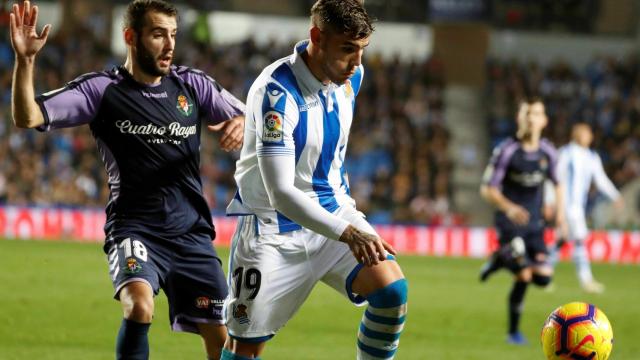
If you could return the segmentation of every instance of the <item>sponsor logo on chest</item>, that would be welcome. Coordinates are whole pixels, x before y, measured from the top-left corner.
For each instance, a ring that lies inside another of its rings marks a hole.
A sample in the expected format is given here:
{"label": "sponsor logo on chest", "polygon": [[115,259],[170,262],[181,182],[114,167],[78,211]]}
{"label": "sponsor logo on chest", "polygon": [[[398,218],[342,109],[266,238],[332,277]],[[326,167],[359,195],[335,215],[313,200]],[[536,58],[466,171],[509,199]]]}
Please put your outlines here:
{"label": "sponsor logo on chest", "polygon": [[197,129],[196,125],[184,126],[178,122],[173,122],[165,126],[157,125],[152,123],[142,124],[136,124],[129,120],[117,120],[115,123],[116,128],[123,134],[132,135],[143,136],[147,137],[147,142],[152,143],[167,143],[180,144],[182,140],[197,134]]}

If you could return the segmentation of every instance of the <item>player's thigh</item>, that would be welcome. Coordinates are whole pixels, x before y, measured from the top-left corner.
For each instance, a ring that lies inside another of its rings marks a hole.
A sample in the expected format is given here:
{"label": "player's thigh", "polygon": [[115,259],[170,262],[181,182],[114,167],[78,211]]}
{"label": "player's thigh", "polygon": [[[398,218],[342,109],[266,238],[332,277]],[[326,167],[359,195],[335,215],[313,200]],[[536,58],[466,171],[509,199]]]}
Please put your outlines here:
{"label": "player's thigh", "polygon": [[232,242],[229,273],[229,293],[224,308],[226,324],[232,338],[248,341],[267,340],[281,328],[295,313],[308,296],[316,281],[308,260],[303,230],[282,234],[260,235],[255,233],[255,227],[252,217],[241,217]]}
{"label": "player's thigh", "polygon": [[210,234],[203,232],[192,232],[175,238],[174,253],[171,271],[167,277],[163,288],[168,298],[171,324],[174,330],[199,333],[198,324],[206,324],[219,325],[223,324],[222,308],[228,292],[226,281],[222,268],[222,263],[213,246]]}
{"label": "player's thigh", "polygon": [[[398,280],[404,278],[401,268],[393,256],[389,255],[387,260],[371,267],[367,267],[359,264],[346,244],[327,239],[321,252],[313,256],[314,267],[319,268],[324,264],[326,273],[321,280],[356,303],[363,302],[365,296]],[[363,214],[352,208],[341,209],[337,214],[359,229],[370,233],[377,234],[373,228],[366,220]]]}
{"label": "player's thigh", "polygon": [[119,293],[120,302],[122,307],[124,318],[141,323],[150,323],[152,320],[154,312],[154,306],[153,291],[150,285],[146,282],[134,281],[123,286]]}
{"label": "player's thigh", "polygon": [[131,234],[112,236],[113,241],[107,251],[107,257],[109,269],[109,273],[114,289],[114,298],[119,299],[120,292],[125,285],[135,282],[139,282],[146,283],[152,290],[153,295],[157,295],[159,291],[162,277],[169,271],[168,263],[171,256],[170,251],[161,244],[154,241],[151,236],[143,234]]}
{"label": "player's thigh", "polygon": [[[202,323],[197,323],[198,331],[203,339],[205,345],[205,349],[209,357],[215,356],[219,356],[220,352],[224,345],[227,338],[227,331],[226,327],[222,324]],[[216,360],[220,357],[215,357]]]}
{"label": "player's thigh", "polygon": [[535,228],[528,232],[525,239],[528,261],[533,273],[538,275],[551,276],[553,273],[553,268],[549,261],[549,253],[546,245],[544,241],[544,228]]}

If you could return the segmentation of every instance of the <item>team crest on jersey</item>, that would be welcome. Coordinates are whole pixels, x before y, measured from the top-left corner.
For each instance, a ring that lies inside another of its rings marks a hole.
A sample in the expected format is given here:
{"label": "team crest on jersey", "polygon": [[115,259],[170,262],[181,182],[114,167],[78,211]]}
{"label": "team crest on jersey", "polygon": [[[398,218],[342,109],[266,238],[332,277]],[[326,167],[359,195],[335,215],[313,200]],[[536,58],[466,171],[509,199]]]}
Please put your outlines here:
{"label": "team crest on jersey", "polygon": [[275,111],[268,111],[264,117],[264,121],[263,142],[278,143],[283,142],[283,122],[282,115]]}
{"label": "team crest on jersey", "polygon": [[548,167],[548,160],[545,158],[541,158],[539,162],[540,167],[543,171],[547,169]]}
{"label": "team crest on jersey", "polygon": [[180,112],[182,115],[186,116],[190,116],[192,112],[193,108],[193,104],[190,103],[188,98],[187,97],[183,95],[179,95],[177,99],[177,103],[176,107]]}
{"label": "team crest on jersey", "polygon": [[244,324],[245,325],[250,323],[248,316],[247,310],[247,306],[243,304],[237,304],[239,305],[234,304],[233,307],[233,316],[240,324]]}
{"label": "team crest on jersey", "polygon": [[129,274],[135,274],[141,271],[142,267],[142,266],[136,259],[136,258],[131,257],[126,259],[126,265],[124,269],[125,272]]}
{"label": "team crest on jersey", "polygon": [[345,93],[346,97],[350,99],[354,97],[354,94],[353,87],[352,87],[350,79],[347,79],[345,83]]}

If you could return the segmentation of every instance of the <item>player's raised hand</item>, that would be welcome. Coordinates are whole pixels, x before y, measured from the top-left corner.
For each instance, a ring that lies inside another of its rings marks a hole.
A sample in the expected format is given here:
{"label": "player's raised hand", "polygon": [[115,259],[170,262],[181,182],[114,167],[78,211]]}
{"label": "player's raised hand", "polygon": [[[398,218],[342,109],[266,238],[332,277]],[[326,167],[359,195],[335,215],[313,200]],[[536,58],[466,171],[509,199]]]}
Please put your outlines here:
{"label": "player's raised hand", "polygon": [[222,135],[219,143],[222,150],[229,152],[241,149],[243,143],[244,129],[244,123],[245,119],[244,116],[239,116],[228,120],[216,125],[212,125],[208,126],[209,130],[214,131],[222,131]]}
{"label": "player's raised hand", "polygon": [[29,1],[24,1],[22,8],[17,4],[13,5],[10,15],[10,34],[11,42],[17,58],[29,58],[35,56],[45,44],[51,27],[49,24],[45,25],[39,36],[36,29],[38,14],[38,6],[32,6]]}
{"label": "player's raised hand", "polygon": [[395,255],[396,253],[395,249],[389,244],[381,238],[375,235],[364,232],[359,230],[353,226],[349,225],[338,240],[347,244],[357,261],[367,266],[371,266],[376,265],[380,262],[385,260],[387,256],[387,252]]}

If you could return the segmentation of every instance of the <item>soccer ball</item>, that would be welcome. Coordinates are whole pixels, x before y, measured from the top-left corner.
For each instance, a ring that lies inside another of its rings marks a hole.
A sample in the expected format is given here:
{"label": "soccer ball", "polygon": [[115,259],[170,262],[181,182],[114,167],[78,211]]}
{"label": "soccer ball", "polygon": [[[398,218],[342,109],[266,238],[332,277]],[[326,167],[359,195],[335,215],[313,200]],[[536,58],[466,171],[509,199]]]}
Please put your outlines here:
{"label": "soccer ball", "polygon": [[611,325],[605,314],[593,305],[580,302],[574,302],[562,306],[554,310],[547,319],[542,330],[541,337],[543,352],[548,360],[566,359],[571,360],[607,360],[611,353],[613,342],[613,334]]}

